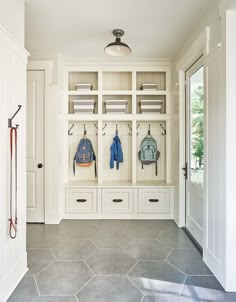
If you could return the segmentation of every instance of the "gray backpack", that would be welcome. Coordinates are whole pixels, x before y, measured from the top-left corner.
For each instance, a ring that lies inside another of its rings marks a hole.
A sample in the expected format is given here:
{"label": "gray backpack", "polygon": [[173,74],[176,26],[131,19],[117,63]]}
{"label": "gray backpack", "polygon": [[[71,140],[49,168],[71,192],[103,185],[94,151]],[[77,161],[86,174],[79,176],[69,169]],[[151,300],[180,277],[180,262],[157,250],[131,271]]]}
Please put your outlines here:
{"label": "gray backpack", "polygon": [[160,152],[157,149],[157,144],[154,138],[150,135],[150,131],[149,131],[147,136],[143,139],[141,143],[140,150],[138,153],[139,160],[141,161],[142,165],[142,170],[144,165],[149,165],[154,163],[156,166],[156,176],[157,174],[157,160],[158,160],[160,156]]}

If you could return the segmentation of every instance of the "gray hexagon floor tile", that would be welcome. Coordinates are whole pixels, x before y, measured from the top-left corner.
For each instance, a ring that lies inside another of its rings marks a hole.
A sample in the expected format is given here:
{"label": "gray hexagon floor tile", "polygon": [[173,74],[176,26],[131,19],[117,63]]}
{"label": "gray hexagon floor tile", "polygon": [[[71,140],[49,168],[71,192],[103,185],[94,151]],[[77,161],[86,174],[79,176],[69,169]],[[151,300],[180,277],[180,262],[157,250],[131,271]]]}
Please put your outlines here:
{"label": "gray hexagon floor tile", "polygon": [[188,275],[212,275],[211,271],[208,268],[204,262],[203,263],[202,257],[199,252],[193,249],[173,249],[168,258],[167,261]]}
{"label": "gray hexagon floor tile", "polygon": [[27,225],[27,248],[50,248],[52,245],[61,235],[60,231],[56,229],[59,228],[59,225],[46,225],[48,226],[42,225],[33,225],[29,224],[31,225]]}
{"label": "gray hexagon floor tile", "polygon": [[143,296],[141,292],[125,277],[121,276],[100,276],[98,277],[94,277],[77,295],[78,300],[81,302],[119,302],[123,301],[128,302],[140,302]]}
{"label": "gray hexagon floor tile", "polygon": [[28,249],[27,252],[27,260],[28,270],[27,275],[33,275],[37,273],[47,266],[48,265],[55,262],[56,260],[51,250],[52,249]]}
{"label": "gray hexagon floor tile", "polygon": [[166,262],[164,261],[139,261],[132,269],[128,274],[128,276],[132,281],[144,294],[149,295],[153,295],[161,293],[175,294],[179,294],[182,288],[186,275],[182,273]]}
{"label": "gray hexagon floor tile", "polygon": [[98,233],[95,237],[91,238],[95,243],[98,247],[104,248],[108,248],[123,247],[127,245],[132,239],[123,233],[119,231],[109,230],[103,230]]}
{"label": "gray hexagon floor tile", "polygon": [[104,249],[101,249],[96,252],[92,255],[85,260],[96,275],[125,275],[132,267],[136,262],[136,260],[121,249],[113,249],[108,248]]}
{"label": "gray hexagon floor tile", "polygon": [[186,280],[184,287],[182,291],[181,296],[185,297],[190,299],[191,297],[199,299],[202,301],[221,302],[235,302],[236,300],[236,293],[232,293],[226,292],[224,290],[220,284],[214,276],[189,276]]}
{"label": "gray hexagon floor tile", "polygon": [[36,275],[36,279],[41,296],[42,295],[73,295],[93,276],[89,268],[84,262],[80,261],[59,261],[49,266],[44,270]]}
{"label": "gray hexagon floor tile", "polygon": [[170,231],[162,231],[157,237],[157,239],[161,240],[164,243],[174,248],[194,248],[195,250],[195,247],[191,241],[184,232],[183,230],[177,228]]}
{"label": "gray hexagon floor tile", "polygon": [[92,237],[100,231],[100,230],[96,225],[86,221],[80,220],[66,220],[61,223],[61,234],[64,236],[69,237],[88,238]]}
{"label": "gray hexagon floor tile", "polygon": [[153,226],[157,227],[162,231],[166,231],[164,232],[171,231],[179,230],[179,228],[173,220],[150,220],[150,221],[153,225]]}
{"label": "gray hexagon floor tile", "polygon": [[[201,301],[193,298],[187,298],[175,295],[163,294],[159,294],[161,295],[149,296],[145,296],[142,302],[199,302]],[[203,302],[202,300],[201,302]],[[205,302],[207,302],[206,300]],[[209,300],[208,302],[210,302]]]}
{"label": "gray hexagon floor tile", "polygon": [[38,293],[34,277],[30,276],[25,276],[21,281],[13,293],[7,301],[10,302],[30,302],[39,295],[38,294]]}
{"label": "gray hexagon floor tile", "polygon": [[130,243],[126,248],[127,252],[129,252],[130,255],[139,260],[164,260],[169,254],[171,250],[171,248],[157,240],[135,240]]}
{"label": "gray hexagon floor tile", "polygon": [[120,230],[129,236],[134,239],[154,239],[157,237],[161,230],[160,228],[155,226],[149,221],[139,221],[135,220],[133,221],[129,221],[125,222],[120,226]]}
{"label": "gray hexagon floor tile", "polygon": [[89,240],[78,238],[73,238],[61,237],[54,245],[53,243],[52,249],[55,255],[58,260],[83,260],[85,259],[97,250],[96,246]]}
{"label": "gray hexagon floor tile", "polygon": [[33,301],[35,302],[77,302],[76,298],[73,296],[40,296]]}

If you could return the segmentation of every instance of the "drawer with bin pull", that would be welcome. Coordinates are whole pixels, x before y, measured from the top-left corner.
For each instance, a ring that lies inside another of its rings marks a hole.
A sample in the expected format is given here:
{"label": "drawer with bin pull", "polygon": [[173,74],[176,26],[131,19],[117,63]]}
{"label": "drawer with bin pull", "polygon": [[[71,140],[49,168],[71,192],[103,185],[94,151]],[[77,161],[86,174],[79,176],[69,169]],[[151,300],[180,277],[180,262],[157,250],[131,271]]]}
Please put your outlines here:
{"label": "drawer with bin pull", "polygon": [[81,213],[79,214],[86,213],[84,214],[93,213],[97,213],[97,190],[95,189],[67,189],[66,192],[66,212],[69,213]]}
{"label": "drawer with bin pull", "polygon": [[169,188],[164,189],[166,188],[155,189],[149,188],[151,189],[137,189],[139,190],[138,199],[138,213],[148,213],[152,214],[153,213],[157,213],[164,214],[169,213],[170,209],[170,192]]}
{"label": "drawer with bin pull", "polygon": [[107,213],[128,214],[133,213],[133,190],[131,189],[103,189],[102,192],[102,209],[103,213]]}

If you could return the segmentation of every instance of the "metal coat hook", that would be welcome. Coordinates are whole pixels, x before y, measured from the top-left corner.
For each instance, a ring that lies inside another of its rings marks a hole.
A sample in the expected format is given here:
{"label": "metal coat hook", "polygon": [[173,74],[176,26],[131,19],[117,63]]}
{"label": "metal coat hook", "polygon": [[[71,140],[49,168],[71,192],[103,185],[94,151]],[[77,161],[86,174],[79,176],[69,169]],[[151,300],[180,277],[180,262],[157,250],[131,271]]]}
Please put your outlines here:
{"label": "metal coat hook", "polygon": [[74,126],[74,124],[72,124],[72,125],[68,131],[68,135],[72,136],[74,134],[70,132]]}
{"label": "metal coat hook", "polygon": [[160,126],[164,131],[164,134],[162,131],[162,135],[165,136],[166,134],[166,130],[162,125],[161,123]]}
{"label": "metal coat hook", "polygon": [[115,134],[118,135],[118,124],[116,124],[116,129]]}
{"label": "metal coat hook", "polygon": [[151,124],[149,124],[148,135],[151,135],[151,131],[150,130]]}
{"label": "metal coat hook", "polygon": [[[102,131],[107,127],[107,125],[106,123],[102,129]],[[105,131],[104,133],[102,133],[102,135],[106,135]]]}
{"label": "metal coat hook", "polygon": [[[98,129],[98,128],[97,124],[94,124],[95,128]],[[98,133],[95,134],[98,135]]]}
{"label": "metal coat hook", "polygon": [[[136,128],[136,131],[140,126],[140,124],[138,124]],[[138,135],[139,135],[138,131],[137,134]]]}
{"label": "metal coat hook", "polygon": [[132,127],[131,128],[129,124],[128,123],[128,127],[131,131],[130,133],[129,131],[129,135],[132,135]]}
{"label": "metal coat hook", "polygon": [[[17,110],[14,114],[9,120],[8,118],[8,127],[11,128],[12,128],[12,121],[17,114],[20,110],[22,106],[23,105],[18,105],[18,109]],[[16,128],[20,127],[18,126],[20,125],[16,125]]]}
{"label": "metal coat hook", "polygon": [[84,136],[88,135],[87,134],[86,125],[84,123]]}

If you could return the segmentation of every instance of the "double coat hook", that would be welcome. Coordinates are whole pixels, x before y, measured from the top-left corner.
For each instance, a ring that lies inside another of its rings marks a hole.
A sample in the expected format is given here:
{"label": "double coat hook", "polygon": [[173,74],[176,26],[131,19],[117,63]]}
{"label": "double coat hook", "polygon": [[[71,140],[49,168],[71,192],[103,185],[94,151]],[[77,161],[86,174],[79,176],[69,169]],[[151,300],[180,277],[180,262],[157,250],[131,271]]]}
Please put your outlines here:
{"label": "double coat hook", "polygon": [[[18,109],[17,110],[12,117],[8,119],[8,127],[11,128],[12,128],[12,122],[14,118],[20,110],[22,106],[23,105],[18,105]],[[19,125],[15,125],[15,126],[17,129]]]}

